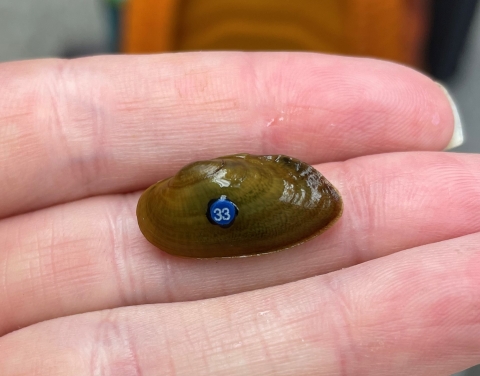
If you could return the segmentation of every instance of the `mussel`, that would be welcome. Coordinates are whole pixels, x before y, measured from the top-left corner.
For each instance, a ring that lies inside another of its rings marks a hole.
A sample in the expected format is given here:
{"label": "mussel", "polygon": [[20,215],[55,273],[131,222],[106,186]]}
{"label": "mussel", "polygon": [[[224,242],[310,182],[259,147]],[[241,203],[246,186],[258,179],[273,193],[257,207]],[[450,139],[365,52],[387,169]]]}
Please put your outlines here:
{"label": "mussel", "polygon": [[237,154],[204,161],[194,162],[184,167],[174,176],[161,181],[148,188],[139,199],[136,212],[140,230],[149,242],[164,251],[176,256],[200,258],[238,257],[265,254],[294,246],[318,235],[331,226],[341,216],[343,204],[339,192],[313,167],[297,159],[283,155],[272,155],[258,156],[246,154]]}

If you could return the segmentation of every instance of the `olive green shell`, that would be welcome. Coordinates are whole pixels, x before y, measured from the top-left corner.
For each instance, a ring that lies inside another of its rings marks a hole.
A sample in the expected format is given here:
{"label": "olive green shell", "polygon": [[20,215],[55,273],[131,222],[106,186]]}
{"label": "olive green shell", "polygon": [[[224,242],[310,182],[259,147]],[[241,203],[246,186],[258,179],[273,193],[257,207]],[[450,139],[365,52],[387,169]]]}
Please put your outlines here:
{"label": "olive green shell", "polygon": [[[318,235],[329,227],[342,215],[342,200],[337,190],[317,171],[311,166],[296,159],[281,155],[257,156],[246,154],[238,154],[193,163],[183,168],[174,176],[152,185],[140,197],[137,208],[137,217],[140,229],[147,240],[165,252],[178,256],[199,258],[251,256],[272,252],[291,247]],[[228,229],[212,224],[206,214],[209,201],[225,196],[237,206],[238,214],[233,224]]]}

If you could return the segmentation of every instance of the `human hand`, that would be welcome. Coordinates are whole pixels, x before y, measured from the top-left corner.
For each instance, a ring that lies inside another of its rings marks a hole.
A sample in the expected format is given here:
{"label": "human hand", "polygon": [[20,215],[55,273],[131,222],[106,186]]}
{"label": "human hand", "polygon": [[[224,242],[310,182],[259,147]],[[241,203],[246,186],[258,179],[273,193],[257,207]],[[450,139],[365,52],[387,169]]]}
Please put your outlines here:
{"label": "human hand", "polygon": [[[0,247],[0,375],[316,375],[447,375],[480,362],[480,156],[440,152],[452,137],[454,120],[449,101],[439,86],[421,74],[394,64],[366,59],[291,53],[191,53],[153,56],[96,57],[69,61],[47,60],[5,63],[0,65],[0,154],[1,160]],[[344,216],[324,234],[295,248],[261,257],[212,260],[181,259],[159,251],[143,238],[136,223],[135,208],[141,190],[190,162],[238,152],[291,155],[312,164],[338,188],[344,198]]]}

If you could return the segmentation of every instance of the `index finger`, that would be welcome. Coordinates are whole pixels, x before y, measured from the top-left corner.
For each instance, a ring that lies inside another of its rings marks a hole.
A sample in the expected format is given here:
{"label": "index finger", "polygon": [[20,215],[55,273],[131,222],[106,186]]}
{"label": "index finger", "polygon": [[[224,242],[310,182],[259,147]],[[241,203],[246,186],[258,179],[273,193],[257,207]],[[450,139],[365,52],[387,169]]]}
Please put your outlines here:
{"label": "index finger", "polygon": [[0,216],[6,216],[93,195],[137,190],[169,175],[188,162],[240,152],[259,154],[288,154],[311,163],[342,160],[361,155],[402,150],[439,150],[447,145],[452,134],[454,122],[449,101],[439,86],[425,76],[405,67],[375,60],[297,53],[190,53],[172,55],[97,57],[70,61],[52,60],[0,64],[0,80],[4,89],[0,92],[0,178]]}

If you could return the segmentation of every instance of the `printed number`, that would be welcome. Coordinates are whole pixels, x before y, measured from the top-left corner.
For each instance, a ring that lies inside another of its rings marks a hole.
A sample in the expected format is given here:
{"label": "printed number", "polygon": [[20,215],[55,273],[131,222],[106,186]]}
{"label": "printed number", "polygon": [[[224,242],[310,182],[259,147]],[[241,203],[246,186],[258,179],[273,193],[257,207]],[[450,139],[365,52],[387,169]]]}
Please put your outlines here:
{"label": "printed number", "polygon": [[217,223],[218,222],[222,220],[227,221],[229,221],[231,217],[230,216],[230,212],[228,208],[222,208],[224,209],[217,208],[213,210],[215,215],[214,219]]}

